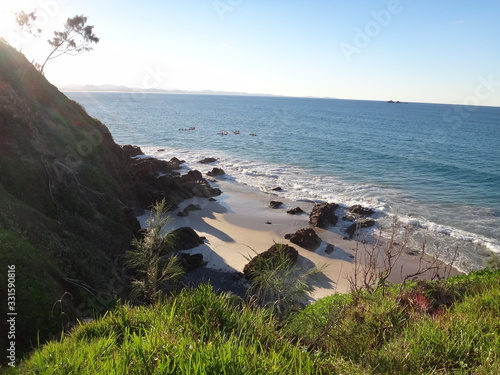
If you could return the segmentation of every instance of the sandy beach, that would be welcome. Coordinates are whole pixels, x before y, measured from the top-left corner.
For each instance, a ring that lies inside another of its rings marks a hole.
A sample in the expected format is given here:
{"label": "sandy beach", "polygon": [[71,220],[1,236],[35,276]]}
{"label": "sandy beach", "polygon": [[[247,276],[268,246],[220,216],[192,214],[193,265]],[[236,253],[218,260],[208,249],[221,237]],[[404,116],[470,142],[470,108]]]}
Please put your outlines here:
{"label": "sandy beach", "polygon": [[[197,197],[184,201],[172,213],[171,229],[188,226],[194,229],[199,235],[206,238],[205,243],[186,252],[193,254],[201,253],[207,263],[205,268],[233,273],[242,272],[245,265],[251,257],[268,249],[275,243],[286,243],[297,249],[299,253],[298,265],[305,270],[315,267],[322,268],[322,274],[314,282],[314,289],[310,297],[314,300],[336,293],[346,293],[352,288],[348,278],[353,275],[355,264],[354,260],[356,241],[344,239],[344,235],[337,228],[333,227],[327,230],[314,228],[322,241],[316,247],[307,249],[292,243],[284,238],[285,234],[309,227],[309,212],[315,203],[287,201],[273,194],[265,193],[251,187],[238,185],[219,179],[216,185],[224,192],[213,201]],[[415,272],[419,267],[418,257],[403,254],[389,280],[395,283],[400,282],[403,276]],[[200,205],[201,210],[190,211],[188,216],[181,217],[176,214],[190,204]],[[305,213],[292,215],[285,212],[297,206],[303,209]],[[283,205],[277,209],[270,208],[269,204],[272,199],[282,201]],[[139,218],[143,228],[148,217],[147,213]],[[329,244],[334,246],[334,251],[329,254],[325,251]]]}

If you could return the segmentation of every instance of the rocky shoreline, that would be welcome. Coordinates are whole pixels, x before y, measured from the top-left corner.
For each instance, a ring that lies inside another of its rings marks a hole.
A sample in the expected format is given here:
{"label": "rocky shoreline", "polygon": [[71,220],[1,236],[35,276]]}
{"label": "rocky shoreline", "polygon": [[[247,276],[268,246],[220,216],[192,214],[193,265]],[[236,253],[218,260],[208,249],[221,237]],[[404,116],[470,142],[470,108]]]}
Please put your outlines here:
{"label": "rocky shoreline", "polygon": [[[153,201],[161,199],[167,199],[172,211],[178,210],[177,216],[189,220],[190,215],[201,215],[197,212],[203,209],[200,205],[191,203],[180,209],[181,203],[193,197],[206,198],[215,201],[214,197],[219,196],[223,193],[220,189],[204,178],[202,173],[196,170],[189,170],[184,175],[179,172],[183,167],[184,161],[174,158],[168,161],[160,160],[144,155],[140,147],[127,145],[121,147],[130,159],[131,166],[140,182],[137,183],[137,192],[142,201]],[[195,232],[200,228],[179,228],[175,231],[182,231],[181,241],[178,245],[185,268],[187,272],[184,278],[185,285],[193,286],[209,281],[217,291],[232,292],[240,296],[244,295],[248,285],[245,279],[249,277],[244,271],[249,268],[251,262],[244,265],[242,269],[231,271],[218,270],[207,266],[202,254],[197,252],[198,246],[203,244],[206,239]],[[288,233],[281,236],[283,242],[314,252],[324,242],[317,233],[337,224],[340,219],[336,214],[340,205],[333,203],[315,203],[309,213],[298,207],[285,211],[290,216],[305,214],[309,220],[304,222],[303,227],[292,233]],[[348,208],[346,214],[341,218],[347,222],[353,222],[345,230],[344,240],[351,244],[351,240],[359,229],[373,226],[376,222],[370,217],[376,213],[371,209],[357,205]],[[272,211],[279,212],[284,202],[272,200],[269,205]],[[205,174],[211,177],[224,175],[224,171],[214,168]],[[327,243],[323,254],[330,255],[337,249],[333,244]],[[206,164],[216,163],[217,159],[208,157],[199,161]],[[254,255],[253,259],[267,255],[272,248],[265,251],[261,248],[258,255]],[[269,221],[265,222],[269,225],[273,223]],[[297,261],[296,255],[293,262]],[[348,257],[353,258],[352,254]],[[188,252],[184,250],[193,250]]]}

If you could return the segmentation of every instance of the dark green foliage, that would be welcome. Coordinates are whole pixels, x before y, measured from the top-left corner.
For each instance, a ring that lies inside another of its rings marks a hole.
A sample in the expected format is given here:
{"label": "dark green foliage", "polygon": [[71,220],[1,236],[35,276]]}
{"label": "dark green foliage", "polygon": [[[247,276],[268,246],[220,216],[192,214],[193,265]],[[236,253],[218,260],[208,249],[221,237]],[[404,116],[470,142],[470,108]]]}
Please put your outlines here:
{"label": "dark green foliage", "polygon": [[[40,250],[36,249],[14,232],[0,229],[0,260],[3,275],[0,279],[0,295],[7,294],[7,265],[15,265],[15,309],[19,314],[16,323],[16,348],[19,353],[28,351],[37,345],[37,336],[46,338],[52,333],[62,331],[64,327],[59,320],[52,318],[52,305],[47,305],[45,301],[55,301],[57,297],[54,291],[58,289],[58,285],[54,283],[53,275],[57,273],[56,267],[48,260]],[[0,309],[2,316],[6,316],[7,303],[5,302]],[[2,332],[7,332],[6,319],[1,320]],[[1,298],[2,302],[7,300],[6,296]],[[31,316],[32,311],[38,312]],[[1,345],[3,352],[5,345]],[[7,337],[2,337],[3,341]],[[26,315],[29,319],[24,318]]]}

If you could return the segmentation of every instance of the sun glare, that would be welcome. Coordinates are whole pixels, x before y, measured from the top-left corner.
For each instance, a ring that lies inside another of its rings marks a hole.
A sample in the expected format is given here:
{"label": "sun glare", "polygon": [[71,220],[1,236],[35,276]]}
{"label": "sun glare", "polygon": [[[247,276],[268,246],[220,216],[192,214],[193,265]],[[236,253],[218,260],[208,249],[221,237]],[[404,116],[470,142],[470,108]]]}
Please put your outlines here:
{"label": "sun glare", "polygon": [[15,32],[15,13],[22,11],[29,12],[33,11],[37,8],[38,2],[31,0],[21,0],[7,1],[3,0],[0,6],[0,36],[8,40],[10,35]]}

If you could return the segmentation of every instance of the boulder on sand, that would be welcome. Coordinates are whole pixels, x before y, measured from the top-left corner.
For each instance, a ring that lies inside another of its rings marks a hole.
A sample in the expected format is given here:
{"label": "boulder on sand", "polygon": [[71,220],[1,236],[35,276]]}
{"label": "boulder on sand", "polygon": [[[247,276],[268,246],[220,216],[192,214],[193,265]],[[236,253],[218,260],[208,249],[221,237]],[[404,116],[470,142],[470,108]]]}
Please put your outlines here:
{"label": "boulder on sand", "polygon": [[289,240],[293,243],[300,246],[305,247],[310,247],[315,245],[322,241],[320,238],[312,228],[308,228],[304,229],[301,229],[292,234],[286,234],[284,238]]}
{"label": "boulder on sand", "polygon": [[282,255],[286,256],[292,264],[296,264],[298,257],[298,251],[294,248],[288,245],[284,244],[275,244],[266,251],[262,253],[257,255],[251,259],[249,263],[244,266],[243,273],[246,279],[250,279],[253,277],[254,273],[260,270],[272,268],[276,268],[279,260]]}
{"label": "boulder on sand", "polygon": [[270,203],[270,207],[274,209],[278,209],[283,203],[279,201],[271,201]]}
{"label": "boulder on sand", "polygon": [[336,225],[338,221],[338,217],[335,215],[335,211],[338,207],[338,204],[332,203],[322,203],[318,204],[315,204],[310,214],[310,218],[309,223],[314,226],[325,229],[330,225]]}
{"label": "boulder on sand", "polygon": [[305,212],[299,207],[295,207],[295,208],[288,210],[287,209],[287,213],[293,215],[303,213]]}
{"label": "boulder on sand", "polygon": [[199,245],[204,243],[204,241],[192,228],[188,227],[182,227],[172,231],[174,246],[173,244],[174,250],[187,250],[198,246]]}

